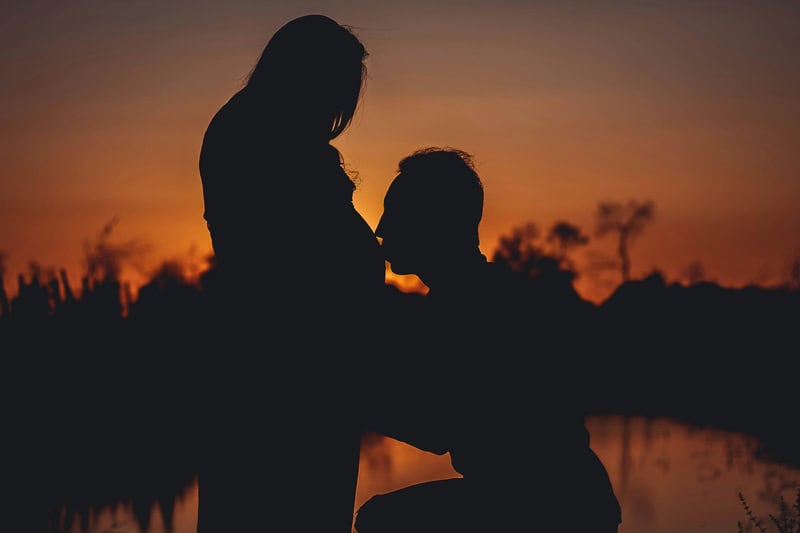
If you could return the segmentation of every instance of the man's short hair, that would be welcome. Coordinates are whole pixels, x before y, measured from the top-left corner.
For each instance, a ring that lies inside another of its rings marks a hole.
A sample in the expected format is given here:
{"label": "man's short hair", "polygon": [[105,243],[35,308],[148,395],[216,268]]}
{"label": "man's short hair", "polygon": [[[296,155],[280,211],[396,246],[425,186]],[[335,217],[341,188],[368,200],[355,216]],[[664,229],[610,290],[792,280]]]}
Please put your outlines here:
{"label": "man's short hair", "polygon": [[484,198],[483,184],[475,169],[472,156],[465,151],[453,148],[427,147],[416,151],[401,160],[398,166],[398,171],[403,178],[424,184],[424,188],[420,187],[420,194],[425,197],[424,205],[436,210],[440,215],[466,227],[468,225],[476,230],[482,217]]}

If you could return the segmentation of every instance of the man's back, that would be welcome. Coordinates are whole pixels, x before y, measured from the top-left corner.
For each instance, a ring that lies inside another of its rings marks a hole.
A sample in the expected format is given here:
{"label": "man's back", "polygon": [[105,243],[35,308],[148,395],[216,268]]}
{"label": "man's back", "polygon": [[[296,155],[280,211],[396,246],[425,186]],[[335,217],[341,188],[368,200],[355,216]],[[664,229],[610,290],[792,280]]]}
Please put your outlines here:
{"label": "man's back", "polygon": [[454,466],[460,473],[489,479],[526,465],[533,466],[542,463],[543,456],[588,448],[588,435],[585,429],[581,393],[581,376],[579,345],[572,341],[580,336],[568,331],[589,318],[578,316],[588,311],[579,301],[569,302],[570,293],[560,293],[543,282],[487,262],[474,269],[469,285],[445,294],[432,291],[429,295],[430,312],[441,319],[429,322],[430,334],[439,344],[444,370],[452,378],[446,381],[453,410],[450,422],[451,453]]}

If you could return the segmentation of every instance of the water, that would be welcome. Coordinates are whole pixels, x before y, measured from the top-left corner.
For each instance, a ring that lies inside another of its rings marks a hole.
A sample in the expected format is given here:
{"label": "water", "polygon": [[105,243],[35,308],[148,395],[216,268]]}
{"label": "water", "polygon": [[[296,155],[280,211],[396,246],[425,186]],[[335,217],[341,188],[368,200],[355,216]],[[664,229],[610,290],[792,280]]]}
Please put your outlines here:
{"label": "water", "polygon": [[741,492],[756,514],[766,517],[768,513],[777,513],[779,497],[783,495],[789,502],[794,502],[800,476],[800,469],[774,463],[757,458],[758,441],[740,434],[705,428],[697,428],[666,419],[649,420],[644,418],[603,417],[589,419],[588,424],[592,437],[592,446],[606,465],[623,510],[623,522],[619,533],[647,532],[652,533],[720,533],[737,531],[737,521],[747,522],[747,517],[738,496]]}
{"label": "water", "polygon": [[[606,466],[623,510],[623,522],[619,533],[735,533],[739,521],[747,528],[748,519],[738,495],[743,494],[755,514],[761,517],[767,531],[771,531],[768,515],[777,513],[780,495],[793,504],[800,479],[800,468],[772,462],[759,457],[757,440],[741,434],[702,427],[695,427],[672,419],[612,416],[597,416],[587,419],[593,447]],[[356,501],[359,506],[372,495],[400,488],[416,482],[459,476],[450,466],[449,455],[439,456],[418,450],[395,440],[376,437],[365,440]],[[162,510],[154,503],[148,533],[195,533],[197,510],[197,483],[192,483],[174,502],[174,528],[168,531],[162,524]],[[88,533],[141,533],[130,507],[120,505],[113,509],[108,508],[90,517]],[[69,533],[80,533],[77,522]]]}

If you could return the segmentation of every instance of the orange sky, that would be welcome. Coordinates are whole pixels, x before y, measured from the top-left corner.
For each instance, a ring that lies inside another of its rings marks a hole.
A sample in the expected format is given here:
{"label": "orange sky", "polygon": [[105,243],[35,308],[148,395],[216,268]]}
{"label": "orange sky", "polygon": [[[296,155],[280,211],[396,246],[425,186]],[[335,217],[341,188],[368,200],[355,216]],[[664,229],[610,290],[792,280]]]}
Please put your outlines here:
{"label": "orange sky", "polygon": [[[779,1],[578,1],[408,2],[99,1],[35,1],[8,5],[0,19],[0,251],[5,252],[6,288],[15,293],[15,278],[32,260],[47,268],[66,267],[76,285],[83,270],[84,242],[95,239],[102,226],[118,217],[111,240],[146,243],[150,251],[129,266],[125,275],[136,284],[164,258],[200,259],[211,250],[204,222],[197,158],[204,129],[214,112],[238,88],[272,32],[293,17],[317,11],[354,26],[371,54],[365,99],[353,127],[335,142],[361,179],[354,203],[374,229],[381,212],[382,198],[401,158],[422,145],[454,146],[473,153],[486,187],[486,208],[481,234],[483,252],[491,256],[499,237],[520,223],[535,222],[542,230],[562,218],[593,234],[593,212],[599,201],[654,200],[657,216],[631,247],[633,277],[639,277],[658,267],[672,280],[679,279],[689,262],[700,261],[708,278],[730,285],[779,283],[787,278],[790,261],[800,255],[800,31],[800,3]],[[575,259],[582,274],[579,289],[593,299],[606,294],[619,279],[613,271],[598,277],[587,272],[590,257],[613,256],[614,239],[594,239]]]}

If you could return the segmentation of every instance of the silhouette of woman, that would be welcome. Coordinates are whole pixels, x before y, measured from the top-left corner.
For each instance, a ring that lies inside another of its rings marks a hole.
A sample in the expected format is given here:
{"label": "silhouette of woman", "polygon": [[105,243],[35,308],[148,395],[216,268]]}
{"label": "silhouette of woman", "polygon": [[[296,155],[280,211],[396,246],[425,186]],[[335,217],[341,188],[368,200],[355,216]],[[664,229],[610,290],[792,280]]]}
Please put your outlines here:
{"label": "silhouette of woman", "polygon": [[[202,458],[199,473],[198,531],[324,531],[328,533],[351,533],[362,426],[356,418],[354,383],[372,331],[370,319],[384,292],[385,265],[374,233],[351,203],[355,185],[346,172],[339,151],[329,143],[351,124],[365,84],[367,51],[351,29],[323,15],[312,14],[291,20],[271,37],[243,87],[217,111],[205,132],[199,162],[204,199],[204,212],[215,255],[210,321],[203,332],[211,336],[207,344],[209,364],[201,381]],[[370,311],[354,319],[351,309]]]}

